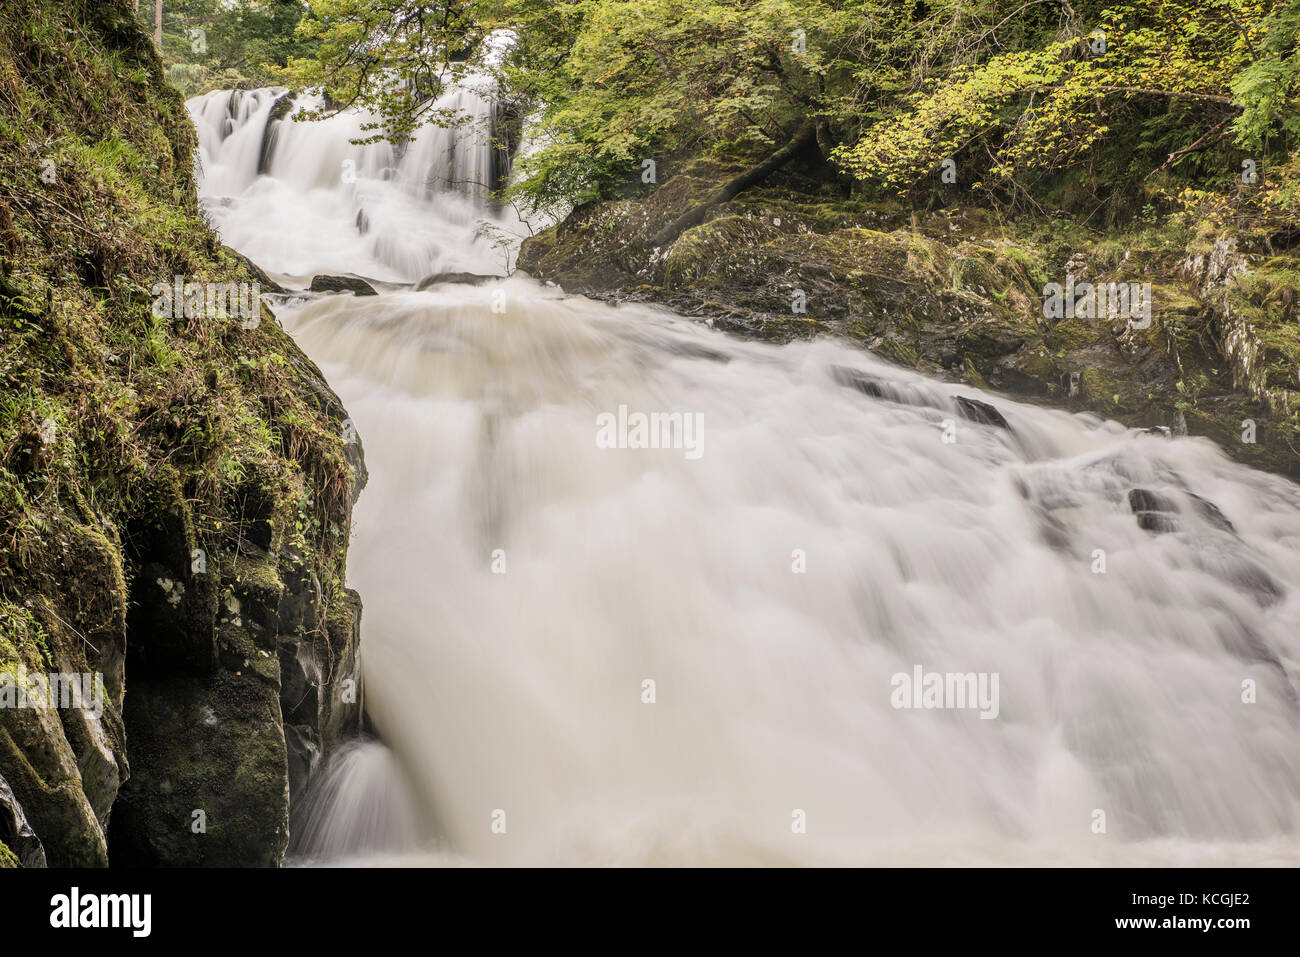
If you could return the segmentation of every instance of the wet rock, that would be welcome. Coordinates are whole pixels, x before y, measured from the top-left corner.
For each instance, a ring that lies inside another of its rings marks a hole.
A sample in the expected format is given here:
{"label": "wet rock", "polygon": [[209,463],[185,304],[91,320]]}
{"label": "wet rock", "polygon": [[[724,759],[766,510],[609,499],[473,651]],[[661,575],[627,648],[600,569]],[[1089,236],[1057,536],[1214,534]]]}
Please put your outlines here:
{"label": "wet rock", "polygon": [[886,392],[880,380],[858,370],[845,367],[837,366],[832,369],[833,378],[839,384],[853,389],[874,398],[886,398]]}
{"label": "wet rock", "polygon": [[60,680],[99,673],[103,679],[93,689],[78,682],[61,684],[60,696],[35,706],[18,708],[0,707],[0,774],[41,843],[48,864],[57,867],[104,866],[108,860],[103,830],[120,783],[128,773],[122,715],[124,636],[127,596],[116,531],[94,524],[65,525],[59,532],[65,550],[61,591],[35,606],[35,618],[44,633],[45,653],[33,655],[31,646],[5,661],[0,651],[0,673],[12,675],[20,665],[30,673],[57,674]]}
{"label": "wet rock", "polygon": [[493,99],[489,141],[492,145],[492,159],[489,191],[494,197],[509,181],[515,155],[522,141],[525,118],[525,111],[521,104],[507,99]]}
{"label": "wet rock", "polygon": [[[1136,515],[1139,527],[1149,531],[1162,532],[1178,530],[1183,526],[1175,516],[1186,511],[1173,497],[1143,488],[1134,488],[1128,492],[1128,500],[1131,511]],[[1190,491],[1182,490],[1178,494],[1184,496],[1191,507],[1190,514],[1194,515],[1214,529],[1236,535],[1235,527],[1215,504]]]}
{"label": "wet rock", "polygon": [[370,284],[364,280],[356,277],[342,276],[316,275],[312,280],[308,291],[322,293],[351,292],[358,296],[374,296],[379,295]]}
{"label": "wet rock", "polygon": [[[266,174],[270,172],[279,125],[289,114],[293,106],[297,93],[288,92],[277,98],[268,115],[259,147],[258,160],[258,174]],[[232,96],[232,106],[235,101]]]}
{"label": "wet rock", "polygon": [[1177,519],[1168,513],[1143,511],[1136,513],[1137,525],[1143,530],[1159,534],[1159,533],[1174,532],[1180,529]]}
{"label": "wet rock", "polygon": [[45,851],[39,839],[29,824],[21,806],[4,777],[0,775],[0,869],[6,866],[5,848],[14,856],[10,864],[24,867],[46,867]]}
{"label": "wet rock", "polygon": [[57,867],[105,867],[108,860],[103,829],[81,786],[82,780],[75,753],[65,734],[58,710],[48,706],[0,709],[4,719],[0,732],[0,763],[7,785],[21,802],[23,811],[33,830],[40,835],[49,865]]}
{"label": "wet rock", "polygon": [[285,733],[287,752],[290,799],[291,808],[297,807],[306,792],[308,783],[318,768],[322,752],[319,744],[314,738],[310,729],[302,726],[285,724]]}
{"label": "wet rock", "polygon": [[1009,423],[995,407],[982,401],[962,396],[956,396],[955,399],[962,414],[965,418],[978,423],[1000,428],[1010,431]]}
{"label": "wet rock", "polygon": [[278,866],[287,845],[289,803],[286,746],[279,701],[278,668],[273,656],[236,671],[220,669],[205,675],[184,675],[134,667],[130,671],[131,690],[125,704],[134,773],[122,790],[110,821],[109,850],[115,866]]}
{"label": "wet rock", "polygon": [[1128,494],[1128,501],[1131,511],[1135,514],[1138,526],[1143,530],[1158,533],[1177,531],[1180,527],[1176,515],[1179,510],[1177,504],[1171,499],[1149,490],[1135,487]]}
{"label": "wet rock", "polygon": [[1033,510],[1038,520],[1037,532],[1044,544],[1060,553],[1069,551],[1071,539],[1067,526],[1060,519],[1053,515],[1045,508],[1038,506],[1033,506]]}
{"label": "wet rock", "polygon": [[1133,488],[1128,494],[1128,500],[1131,510],[1135,513],[1145,511],[1178,512],[1177,504],[1171,499],[1149,490],[1141,488]]}
{"label": "wet rock", "polygon": [[418,281],[414,287],[415,291],[422,291],[439,285],[452,283],[472,285],[480,285],[488,282],[500,280],[502,276],[498,276],[461,272],[448,271],[429,275]]}
{"label": "wet rock", "polygon": [[143,505],[140,515],[127,523],[127,548],[134,565],[140,571],[132,583],[127,625],[128,632],[148,639],[133,643],[130,653],[160,667],[205,671],[216,665],[217,645],[213,623],[216,610],[219,579],[214,570],[197,572],[192,555],[204,551],[182,488],[175,476],[163,476],[141,496]]}
{"label": "wet rock", "polygon": [[1268,607],[1278,602],[1284,594],[1284,589],[1265,569],[1255,562],[1244,559],[1234,564],[1228,575],[1229,580],[1240,589],[1253,595],[1262,606]]}
{"label": "wet rock", "polygon": [[1191,501],[1196,513],[1212,525],[1235,535],[1236,531],[1233,525],[1216,505],[1196,494],[1189,492],[1185,493]]}

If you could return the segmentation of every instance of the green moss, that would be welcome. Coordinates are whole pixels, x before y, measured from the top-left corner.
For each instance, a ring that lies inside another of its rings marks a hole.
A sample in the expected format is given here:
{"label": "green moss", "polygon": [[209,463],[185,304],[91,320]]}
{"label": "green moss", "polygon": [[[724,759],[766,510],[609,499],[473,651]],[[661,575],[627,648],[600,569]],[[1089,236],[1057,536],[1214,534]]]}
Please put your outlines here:
{"label": "green moss", "polygon": [[976,387],[982,389],[989,389],[988,383],[976,368],[973,360],[968,357],[965,361],[964,377],[967,382]]}
{"label": "green moss", "polygon": [[673,246],[665,270],[665,282],[669,287],[692,282],[713,274],[725,273],[731,253],[764,243],[779,235],[777,228],[767,221],[737,214],[716,218],[686,231]]}
{"label": "green moss", "polygon": [[919,365],[920,359],[916,350],[910,347],[900,340],[891,338],[884,341],[878,349],[879,353],[889,359],[901,365],[911,368],[915,368]]}
{"label": "green moss", "polygon": [[[343,577],[356,471],[346,456],[339,424],[346,415],[316,369],[273,320],[245,330],[237,320],[217,317],[161,318],[153,316],[151,287],[181,274],[188,281],[253,281],[248,265],[224,251],[200,211],[192,175],[195,132],[178,93],[166,83],[153,43],[132,18],[129,4],[96,0],[37,0],[0,9],[0,161],[6,173],[0,185],[0,540],[0,661],[105,672],[116,686],[127,669],[128,700],[167,694],[167,681],[148,682],[134,656],[163,672],[185,654],[188,666],[214,667],[218,587],[232,587],[261,629],[244,627],[254,663],[260,723],[278,719],[274,609],[283,590],[276,564],[291,547],[327,590]],[[75,734],[8,711],[0,714],[0,771],[11,784],[46,844],[52,865],[104,863],[104,837],[76,778],[67,772]],[[234,774],[239,741],[232,735],[222,748],[197,749],[211,778],[236,792],[246,777]],[[167,761],[140,751],[135,793],[144,808],[161,793]],[[127,768],[125,740],[148,741],[123,725],[118,700],[104,713],[105,732],[123,773]],[[160,579],[182,596],[173,608],[161,594]],[[254,840],[231,829],[231,851]],[[191,569],[195,553],[203,555],[206,573]]]}
{"label": "green moss", "polygon": [[20,662],[27,669],[48,670],[52,665],[49,636],[41,622],[30,608],[0,597],[0,674],[11,674]]}
{"label": "green moss", "polygon": [[1081,382],[1083,392],[1095,407],[1107,414],[1113,414],[1119,404],[1123,384],[1096,368],[1087,368],[1081,372]]}
{"label": "green moss", "polygon": [[2,841],[0,841],[0,869],[15,869],[19,867],[20,863],[16,854]]}
{"label": "green moss", "polygon": [[1004,292],[1010,280],[1004,271],[998,267],[996,255],[989,250],[975,250],[972,255],[960,255],[953,258],[950,264],[950,272],[953,290],[967,290],[986,296],[992,296]]}

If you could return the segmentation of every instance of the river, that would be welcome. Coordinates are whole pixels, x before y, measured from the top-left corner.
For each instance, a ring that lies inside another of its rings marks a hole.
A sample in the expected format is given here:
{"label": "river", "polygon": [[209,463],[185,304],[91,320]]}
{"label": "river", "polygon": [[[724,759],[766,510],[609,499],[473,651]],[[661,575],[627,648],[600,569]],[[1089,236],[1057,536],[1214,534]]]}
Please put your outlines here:
{"label": "river", "polygon": [[[1207,439],[1173,440],[924,378],[838,340],[776,345],[734,338],[656,307],[601,304],[519,276],[413,291],[414,281],[442,270],[505,274],[523,223],[485,204],[487,102],[468,90],[451,94],[476,120],[461,129],[429,129],[400,156],[388,146],[351,147],[363,117],[265,127],[276,91],[209,94],[188,104],[200,134],[201,194],[221,237],[292,288],[319,272],[364,275],[382,294],[286,297],[275,313],[342,397],[364,442],[371,481],[355,508],[349,583],[362,593],[367,708],[384,741],[349,746],[318,779],[294,846],[297,863],[462,864],[1291,864],[1300,863],[1300,661],[1300,487],[1233,463]],[[651,443],[636,415],[661,414]]]}

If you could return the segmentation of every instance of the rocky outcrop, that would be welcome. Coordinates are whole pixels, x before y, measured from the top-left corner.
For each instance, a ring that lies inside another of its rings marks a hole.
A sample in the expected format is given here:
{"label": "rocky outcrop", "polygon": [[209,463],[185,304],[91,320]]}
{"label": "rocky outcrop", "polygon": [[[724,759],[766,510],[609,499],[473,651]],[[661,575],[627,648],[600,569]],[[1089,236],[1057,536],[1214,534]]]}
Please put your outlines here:
{"label": "rocky outcrop", "polygon": [[491,106],[490,133],[490,144],[492,159],[488,188],[491,195],[495,197],[509,182],[514,158],[522,141],[525,118],[521,105],[507,100],[494,100]]}
{"label": "rocky outcrop", "polygon": [[[599,299],[655,301],[732,333],[781,341],[830,334],[850,338],[887,359],[929,374],[1173,434],[1207,435],[1241,461],[1300,479],[1300,334],[1295,315],[1300,296],[1300,259],[1213,235],[1203,239],[1175,228],[1109,238],[1043,221],[1005,222],[979,207],[922,212],[844,197],[840,191],[792,173],[723,203],[665,247],[654,244],[657,234],[735,174],[735,169],[697,160],[646,195],[587,204],[522,246],[518,267],[535,277]],[[1044,308],[1046,284],[1151,283],[1151,322],[1138,315],[1049,316]]]}
{"label": "rocky outcrop", "polygon": [[[270,282],[254,265],[222,246],[203,219],[192,180],[195,134],[178,93],[166,84],[156,50],[124,0],[35,0],[0,9],[0,99],[14,107],[14,122],[43,124],[0,141],[0,163],[16,174],[0,187],[0,444],[0,829],[0,866],[276,865],[287,845],[290,808],[318,761],[360,724],[359,597],[345,586],[352,504],[366,479],[363,452],[355,427],[320,373],[264,307],[256,323],[202,310],[157,311],[149,290],[156,284]],[[54,677],[63,693],[46,693]],[[58,128],[57,145],[42,131]]]}
{"label": "rocky outcrop", "polygon": [[[325,754],[360,729],[362,680],[358,662],[361,604],[356,593],[329,579],[311,542],[297,533],[304,502],[290,491],[283,497],[269,496],[266,487],[249,483],[235,548],[209,552],[191,527],[180,495],[156,499],[131,537],[136,577],[128,632],[130,689],[124,710],[133,772],[114,805],[109,844],[110,861],[120,866],[274,866],[287,849],[290,808]],[[353,430],[345,439],[360,467],[349,467],[342,497],[329,505],[327,536],[346,540],[351,508],[365,481],[360,441]],[[305,356],[293,359],[302,370],[301,387],[341,436],[349,432],[344,409]]]}

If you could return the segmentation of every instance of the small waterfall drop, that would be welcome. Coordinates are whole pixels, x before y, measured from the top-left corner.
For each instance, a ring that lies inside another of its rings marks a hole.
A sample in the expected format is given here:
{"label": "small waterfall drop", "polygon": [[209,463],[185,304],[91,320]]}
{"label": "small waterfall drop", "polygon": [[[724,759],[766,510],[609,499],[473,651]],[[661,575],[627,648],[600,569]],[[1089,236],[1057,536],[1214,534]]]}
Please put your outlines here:
{"label": "small waterfall drop", "polygon": [[295,807],[291,822],[292,841],[289,860],[303,864],[320,862],[343,863],[361,854],[367,861],[386,855],[399,862],[423,844],[423,831],[419,824],[417,807],[405,775],[392,752],[374,740],[362,740],[346,743],[330,758],[328,764],[314,776],[300,805]]}

